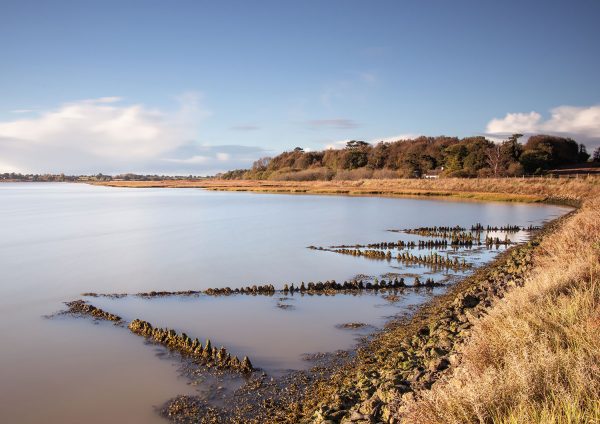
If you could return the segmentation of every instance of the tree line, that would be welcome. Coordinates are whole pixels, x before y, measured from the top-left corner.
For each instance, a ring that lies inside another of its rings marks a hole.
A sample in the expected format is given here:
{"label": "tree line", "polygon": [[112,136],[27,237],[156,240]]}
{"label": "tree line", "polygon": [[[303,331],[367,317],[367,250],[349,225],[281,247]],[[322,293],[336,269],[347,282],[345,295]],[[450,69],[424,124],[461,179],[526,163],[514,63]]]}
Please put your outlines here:
{"label": "tree line", "polygon": [[[344,148],[319,151],[306,151],[299,147],[272,157],[265,157],[256,161],[250,169],[239,169],[217,175],[224,179],[326,180],[333,178],[342,179],[373,178],[417,178],[430,174],[451,177],[491,177],[520,176],[526,174],[543,174],[551,169],[588,161],[590,157],[585,146],[570,138],[542,134],[531,136],[524,144],[519,141],[523,134],[514,134],[502,142],[496,143],[481,136],[463,138],[442,136],[434,137],[423,136],[414,139],[391,142],[380,142],[373,145],[363,141],[353,140],[348,142]],[[600,148],[594,152],[593,160],[600,161]]]}

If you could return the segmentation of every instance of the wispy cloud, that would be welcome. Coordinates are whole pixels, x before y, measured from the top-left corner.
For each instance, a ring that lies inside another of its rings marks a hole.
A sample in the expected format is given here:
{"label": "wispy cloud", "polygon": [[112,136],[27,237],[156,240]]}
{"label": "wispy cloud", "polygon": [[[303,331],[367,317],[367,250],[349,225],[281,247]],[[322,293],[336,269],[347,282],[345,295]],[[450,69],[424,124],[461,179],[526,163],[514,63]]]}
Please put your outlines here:
{"label": "wispy cloud", "polygon": [[251,124],[239,124],[241,125],[236,125],[229,128],[236,131],[253,131],[258,130],[261,128],[259,126]]}
{"label": "wispy cloud", "polygon": [[14,109],[16,110],[12,110],[9,112],[16,114],[24,114],[34,112],[34,110],[32,109]]}
{"label": "wispy cloud", "polygon": [[406,133],[402,134],[398,134],[398,135],[381,138],[376,138],[369,141],[370,143],[375,144],[381,142],[387,143],[388,142],[394,142],[402,140],[408,140],[415,139],[421,136],[421,134],[413,133]]}
{"label": "wispy cloud", "polygon": [[169,111],[160,110],[141,104],[125,104],[120,97],[107,97],[81,100],[67,103],[29,118],[0,122],[0,155],[2,162],[0,171],[87,173],[103,172],[108,173],[131,172],[169,173],[175,172],[201,174],[247,165],[263,153],[262,149],[242,146],[211,146],[201,145],[196,142],[201,123],[211,114],[203,105],[200,93],[186,93],[178,98],[179,108]]}
{"label": "wispy cloud", "polygon": [[353,129],[359,127],[359,124],[355,121],[351,119],[343,118],[333,118],[331,119],[320,119],[310,120],[306,122],[306,123],[309,128],[316,129],[330,128],[339,129]]}
{"label": "wispy cloud", "polygon": [[544,119],[542,115],[535,111],[523,113],[507,113],[505,117],[492,119],[486,126],[486,135],[497,137],[504,137],[514,133],[522,133],[526,135],[537,133],[544,133],[571,137],[578,141],[593,145],[600,144],[600,104],[588,107],[566,106],[561,106],[551,109],[549,119]]}
{"label": "wispy cloud", "polygon": [[373,84],[377,83],[379,79],[376,73],[374,72],[369,71],[365,71],[363,72],[359,72],[358,75],[360,79],[364,82],[368,84]]}

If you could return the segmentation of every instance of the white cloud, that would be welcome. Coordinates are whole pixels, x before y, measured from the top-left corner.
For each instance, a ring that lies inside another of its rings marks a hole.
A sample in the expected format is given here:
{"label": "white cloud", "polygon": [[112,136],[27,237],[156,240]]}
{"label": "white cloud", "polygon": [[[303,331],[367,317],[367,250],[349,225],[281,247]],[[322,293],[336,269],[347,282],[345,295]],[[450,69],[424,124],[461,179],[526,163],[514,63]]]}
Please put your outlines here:
{"label": "white cloud", "polygon": [[487,125],[486,130],[487,134],[500,137],[516,133],[522,133],[528,135],[536,133],[544,133],[571,137],[577,141],[587,143],[589,148],[600,143],[600,104],[588,107],[562,106],[551,109],[549,119],[544,120],[541,114],[534,111],[527,113],[509,113],[503,118],[492,119]]}
{"label": "white cloud", "polygon": [[346,140],[341,140],[332,142],[325,145],[325,149],[340,149],[345,147],[347,142],[351,141],[349,140],[351,139],[344,139]]}
{"label": "white cloud", "polygon": [[179,106],[175,111],[165,111],[151,108],[141,104],[125,104],[120,97],[106,97],[70,102],[32,116],[0,123],[0,172],[62,172],[70,174],[138,172],[143,173],[180,173],[209,174],[235,167],[245,167],[265,152],[260,148],[231,145],[219,146],[200,145],[195,141],[198,135],[200,123],[211,114],[201,105],[199,94],[187,93],[178,98]]}
{"label": "white cloud", "polygon": [[373,144],[376,144],[380,142],[393,142],[403,140],[408,140],[415,139],[421,136],[421,134],[411,133],[403,133],[405,134],[401,134],[394,136],[382,138],[378,138],[370,140],[369,142]]}
{"label": "white cloud", "polygon": [[188,97],[181,104],[180,110],[170,114],[151,109],[141,105],[117,105],[120,99],[115,97],[79,101],[66,104],[33,118],[0,123],[0,139],[16,140],[20,145],[28,145],[32,147],[67,149],[92,155],[99,158],[113,158],[118,159],[126,157],[132,160],[150,158],[180,146],[195,136],[193,123],[183,122],[193,116],[202,116],[203,112],[199,107],[197,97]]}
{"label": "white cloud", "polygon": [[34,111],[33,109],[14,109],[16,110],[12,110],[9,112],[16,114],[23,114],[30,113]]}
{"label": "white cloud", "polygon": [[539,124],[542,118],[539,113],[533,111],[529,113],[508,113],[503,119],[492,119],[487,125],[486,131],[491,134],[500,133],[507,133],[530,132],[535,131]]}
{"label": "white cloud", "polygon": [[210,161],[211,158],[207,156],[198,155],[194,155],[194,156],[187,158],[182,159],[170,158],[165,159],[165,161],[180,164],[191,164],[196,165],[201,164],[205,164]]}

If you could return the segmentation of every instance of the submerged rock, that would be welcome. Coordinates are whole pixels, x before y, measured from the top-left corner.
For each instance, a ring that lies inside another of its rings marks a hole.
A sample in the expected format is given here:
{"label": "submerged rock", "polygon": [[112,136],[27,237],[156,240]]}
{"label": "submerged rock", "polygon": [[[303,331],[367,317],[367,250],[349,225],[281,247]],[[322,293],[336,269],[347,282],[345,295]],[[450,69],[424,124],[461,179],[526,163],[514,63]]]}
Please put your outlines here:
{"label": "submerged rock", "polygon": [[117,323],[123,322],[120,316],[107,312],[88,303],[82,300],[76,300],[69,302],[65,302],[65,305],[67,305],[68,309],[67,313],[90,316],[96,319],[111,321]]}
{"label": "submerged rock", "polygon": [[246,356],[241,363],[236,356],[231,356],[223,346],[218,349],[214,348],[208,338],[203,348],[197,337],[194,341],[185,333],[178,334],[175,330],[169,329],[155,328],[148,322],[138,319],[136,319],[129,324],[128,328],[134,333],[152,340],[172,350],[191,357],[197,362],[204,366],[215,367],[219,369],[235,371],[243,373],[248,373],[254,371],[250,361]]}

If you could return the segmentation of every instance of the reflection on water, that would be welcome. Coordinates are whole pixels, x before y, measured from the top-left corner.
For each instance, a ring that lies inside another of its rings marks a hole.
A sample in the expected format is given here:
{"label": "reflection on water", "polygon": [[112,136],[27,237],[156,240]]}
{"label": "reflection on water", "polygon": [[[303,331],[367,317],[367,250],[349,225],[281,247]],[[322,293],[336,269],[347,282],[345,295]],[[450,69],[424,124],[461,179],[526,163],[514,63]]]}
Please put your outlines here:
{"label": "reflection on water", "polygon": [[[359,274],[378,276],[391,272],[406,276],[427,274],[441,280],[456,273],[419,266],[407,266],[395,261],[379,261],[305,249],[310,246],[419,239],[413,236],[388,233],[386,229],[438,225],[506,224],[535,225],[569,210],[561,207],[489,203],[467,203],[433,200],[300,196],[209,192],[191,189],[122,189],[58,183],[0,184],[0,366],[0,421],[26,423],[43,422],[118,422],[139,423],[161,422],[152,409],[174,395],[197,391],[176,373],[177,360],[157,358],[155,350],[123,328],[65,317],[49,320],[41,317],[61,309],[64,301],[76,299],[83,292],[139,292],[155,290],[182,290],[269,283],[281,288],[284,283],[349,279]],[[137,317],[225,345],[234,353],[248,354],[258,366],[270,372],[307,367],[301,353],[350,348],[361,330],[339,330],[337,324],[360,321],[380,328],[386,319],[429,297],[425,290],[416,293],[407,290],[397,303],[389,303],[379,294],[295,297],[282,302],[294,308],[277,308],[278,296],[176,297],[147,300],[131,296],[121,299],[93,298],[93,303],[128,320]],[[465,257],[476,264],[490,259],[489,250],[475,249]]]}

